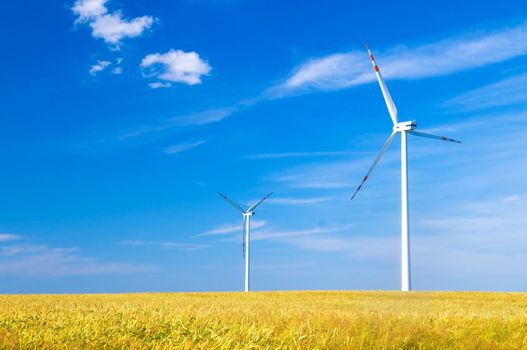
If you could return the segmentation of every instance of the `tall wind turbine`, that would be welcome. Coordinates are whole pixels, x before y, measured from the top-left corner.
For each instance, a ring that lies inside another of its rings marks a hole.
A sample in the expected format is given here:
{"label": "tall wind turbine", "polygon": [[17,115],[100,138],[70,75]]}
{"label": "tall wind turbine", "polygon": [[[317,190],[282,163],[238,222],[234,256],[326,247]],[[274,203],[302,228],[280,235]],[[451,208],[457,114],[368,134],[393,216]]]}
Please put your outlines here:
{"label": "tall wind turbine", "polygon": [[249,254],[250,242],[250,220],[251,216],[255,214],[254,210],[264,201],[274,193],[272,192],[270,193],[251,206],[245,210],[237,203],[229,198],[225,195],[218,191],[217,191],[219,195],[232,205],[233,207],[241,212],[243,216],[243,255],[245,259],[245,292],[248,292],[250,288]]}
{"label": "tall wind turbine", "polygon": [[461,143],[460,141],[454,140],[449,138],[416,131],[417,124],[413,121],[399,122],[397,109],[389,92],[369,47],[366,45],[368,52],[388,110],[393,123],[393,127],[392,132],[383,146],[360,184],[351,198],[352,200],[363,186],[387,149],[398,132],[401,136],[401,246],[402,254],[401,291],[407,291],[411,290],[410,262],[409,222],[408,199],[407,151],[407,134],[450,142]]}

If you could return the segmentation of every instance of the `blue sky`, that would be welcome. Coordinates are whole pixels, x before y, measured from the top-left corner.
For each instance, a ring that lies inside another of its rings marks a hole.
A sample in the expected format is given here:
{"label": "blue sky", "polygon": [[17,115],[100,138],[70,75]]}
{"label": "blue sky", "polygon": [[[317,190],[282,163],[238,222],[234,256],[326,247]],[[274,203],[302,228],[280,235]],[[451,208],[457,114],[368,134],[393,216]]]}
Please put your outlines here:
{"label": "blue sky", "polygon": [[408,1],[352,4],[348,1],[131,1],[125,0],[33,1],[1,2],[2,82],[0,147],[2,195],[0,206],[0,293],[241,290],[243,286],[241,216],[214,192],[218,189],[242,203],[251,203],[272,190],[276,194],[253,217],[252,287],[257,290],[282,289],[400,289],[400,183],[399,142],[397,138],[355,201],[348,200],[391,130],[391,122],[363,44],[370,43],[403,120],[417,119],[419,129],[463,140],[462,146],[411,137],[409,145],[412,280],[415,290],[527,290],[527,184],[527,3],[520,1],[487,2],[475,6],[452,1],[428,2]]}

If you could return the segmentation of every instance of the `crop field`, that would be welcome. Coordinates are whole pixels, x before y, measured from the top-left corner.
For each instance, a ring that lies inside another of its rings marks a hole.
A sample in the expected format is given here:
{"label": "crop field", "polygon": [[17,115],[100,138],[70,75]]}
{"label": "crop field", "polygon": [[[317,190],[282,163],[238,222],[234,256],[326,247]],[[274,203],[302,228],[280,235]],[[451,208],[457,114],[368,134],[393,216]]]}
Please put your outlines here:
{"label": "crop field", "polygon": [[527,349],[527,294],[510,293],[413,292],[404,294],[397,292],[253,292],[246,293],[165,293],[86,295],[0,295],[0,349],[132,349],[136,348],[157,349]]}

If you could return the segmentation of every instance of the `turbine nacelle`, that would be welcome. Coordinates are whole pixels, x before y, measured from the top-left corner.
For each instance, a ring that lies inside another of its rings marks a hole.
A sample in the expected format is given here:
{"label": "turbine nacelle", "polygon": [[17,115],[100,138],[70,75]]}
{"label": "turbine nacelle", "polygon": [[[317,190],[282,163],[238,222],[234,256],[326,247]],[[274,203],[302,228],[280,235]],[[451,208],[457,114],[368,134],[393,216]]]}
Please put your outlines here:
{"label": "turbine nacelle", "polygon": [[393,131],[394,133],[398,132],[409,131],[415,130],[417,126],[416,122],[412,121],[408,121],[404,122],[400,122],[394,125],[393,127]]}
{"label": "turbine nacelle", "polygon": [[232,200],[222,193],[218,191],[217,192],[218,194],[228,202],[236,209],[241,212],[244,217],[247,216],[251,216],[255,214],[254,208],[255,209],[264,201],[270,196],[274,193],[272,192],[270,193],[248,208],[247,209],[243,209],[243,207],[239,204]]}

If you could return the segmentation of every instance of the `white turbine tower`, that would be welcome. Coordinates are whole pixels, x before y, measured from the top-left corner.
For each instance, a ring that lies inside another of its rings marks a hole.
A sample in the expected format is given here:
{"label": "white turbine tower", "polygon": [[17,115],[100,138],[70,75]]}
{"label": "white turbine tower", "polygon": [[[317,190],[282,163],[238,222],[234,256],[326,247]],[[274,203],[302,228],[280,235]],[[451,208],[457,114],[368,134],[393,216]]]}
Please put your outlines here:
{"label": "white turbine tower", "polygon": [[393,131],[383,146],[360,184],[351,198],[352,201],[369,177],[371,173],[393,140],[397,133],[401,133],[401,244],[402,256],[401,291],[407,291],[411,290],[410,262],[409,222],[408,199],[407,154],[407,134],[446,141],[461,143],[460,141],[421,132],[415,130],[417,126],[415,122],[410,121],[402,122],[398,122],[398,113],[396,107],[384,81],[369,47],[366,45],[378,81],[389,113],[393,123]]}
{"label": "white turbine tower", "polygon": [[245,210],[237,203],[229,198],[225,195],[218,191],[217,191],[219,195],[225,199],[228,202],[235,208],[241,212],[243,216],[243,255],[245,259],[245,292],[248,292],[250,288],[249,254],[250,242],[250,220],[251,216],[255,214],[254,210],[266,199],[273,194],[273,191],[254,204]]}

